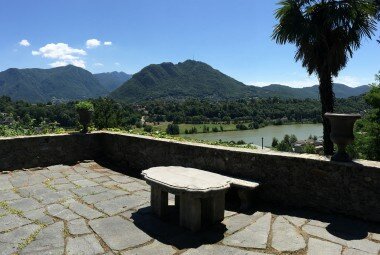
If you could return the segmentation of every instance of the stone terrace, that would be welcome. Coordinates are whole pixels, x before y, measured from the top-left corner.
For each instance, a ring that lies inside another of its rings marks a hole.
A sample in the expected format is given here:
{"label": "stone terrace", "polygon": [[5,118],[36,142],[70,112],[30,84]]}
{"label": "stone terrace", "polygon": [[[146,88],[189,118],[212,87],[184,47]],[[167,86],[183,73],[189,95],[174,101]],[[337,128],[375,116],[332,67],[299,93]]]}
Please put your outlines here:
{"label": "stone terrace", "polygon": [[[150,195],[149,188],[141,179],[121,174],[91,161],[87,161],[71,166],[61,165],[17,171],[3,172],[0,177],[0,254],[153,254],[157,255],[176,254],[236,254],[258,255],[263,254],[282,254],[359,255],[380,254],[380,225],[340,216],[297,210],[287,210],[271,206],[259,205],[251,211],[242,213],[230,208],[226,212],[226,217],[223,223],[195,234],[178,226],[178,214],[173,206],[171,215],[163,222],[150,212],[149,199]],[[172,196],[170,203],[174,203]]]}

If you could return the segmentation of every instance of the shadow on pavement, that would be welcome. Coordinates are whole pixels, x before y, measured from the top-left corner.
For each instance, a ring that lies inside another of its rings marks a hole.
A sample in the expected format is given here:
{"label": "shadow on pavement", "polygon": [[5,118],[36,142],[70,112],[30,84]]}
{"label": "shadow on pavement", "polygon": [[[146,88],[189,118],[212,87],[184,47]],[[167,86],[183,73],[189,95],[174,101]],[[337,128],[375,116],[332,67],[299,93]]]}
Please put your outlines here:
{"label": "shadow on pavement", "polygon": [[169,206],[169,214],[162,219],[152,213],[149,205],[148,207],[142,208],[132,214],[131,218],[136,226],[153,238],[165,244],[174,246],[178,249],[196,248],[204,244],[213,244],[221,241],[224,237],[224,233],[226,229],[225,225],[221,223],[211,226],[203,228],[201,231],[195,233],[179,226],[179,215],[178,210],[176,210],[174,206]]}

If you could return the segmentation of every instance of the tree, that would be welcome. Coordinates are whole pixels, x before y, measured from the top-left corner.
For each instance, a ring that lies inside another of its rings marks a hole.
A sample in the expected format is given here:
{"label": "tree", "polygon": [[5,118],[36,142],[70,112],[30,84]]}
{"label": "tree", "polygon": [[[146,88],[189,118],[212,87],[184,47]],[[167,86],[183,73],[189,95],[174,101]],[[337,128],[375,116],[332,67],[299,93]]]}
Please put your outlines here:
{"label": "tree", "polygon": [[380,73],[375,77],[378,83],[373,84],[370,91],[365,96],[365,101],[374,108],[368,111],[363,119],[358,121],[355,127],[355,138],[354,144],[351,149],[351,153],[355,156],[371,160],[375,160],[380,161]]}
{"label": "tree", "polygon": [[373,1],[369,0],[284,0],[279,3],[281,7],[277,10],[275,15],[279,22],[275,27],[272,36],[275,41],[280,44],[291,43],[296,45],[297,49],[294,60],[302,62],[302,66],[306,68],[309,74],[316,74],[319,79],[319,89],[322,108],[322,112],[324,136],[324,153],[327,155],[333,155],[333,144],[329,137],[331,129],[330,124],[324,116],[325,112],[334,112],[334,97],[332,78],[337,76],[340,70],[346,66],[348,60],[361,45],[361,39],[364,37],[372,38],[376,29],[376,7]]}
{"label": "tree", "polygon": [[272,143],[272,147],[275,148],[278,144],[278,139],[275,137],[273,137]]}
{"label": "tree", "polygon": [[297,138],[293,133],[290,137],[290,143],[292,144],[296,143],[298,139]]}
{"label": "tree", "polygon": [[167,126],[166,133],[171,135],[175,135],[179,134],[179,126],[176,124],[170,124]]}

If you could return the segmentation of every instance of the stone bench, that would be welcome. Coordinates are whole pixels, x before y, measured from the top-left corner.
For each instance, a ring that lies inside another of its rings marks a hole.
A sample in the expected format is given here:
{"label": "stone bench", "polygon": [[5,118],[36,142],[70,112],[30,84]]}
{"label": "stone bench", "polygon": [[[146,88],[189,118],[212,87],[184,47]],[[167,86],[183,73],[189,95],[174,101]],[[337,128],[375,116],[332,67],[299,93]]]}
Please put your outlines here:
{"label": "stone bench", "polygon": [[175,194],[175,205],[179,207],[180,215],[180,225],[197,232],[203,225],[213,224],[224,220],[225,198],[225,193],[231,186],[235,186],[244,191],[238,194],[246,206],[248,203],[248,197],[245,193],[246,190],[251,190],[257,187],[259,184],[250,181],[229,177],[198,169],[173,166],[167,167],[155,167],[142,171],[142,174],[147,183],[151,186],[151,206],[154,212],[161,217],[167,213],[168,207],[168,193]]}
{"label": "stone bench", "polygon": [[233,177],[228,176],[229,180],[230,178],[230,183],[231,187],[233,187],[237,188],[237,189],[241,204],[241,209],[246,209],[250,207],[251,206],[252,196],[252,190],[253,190],[259,187],[260,185],[259,183],[252,180],[244,179]]}

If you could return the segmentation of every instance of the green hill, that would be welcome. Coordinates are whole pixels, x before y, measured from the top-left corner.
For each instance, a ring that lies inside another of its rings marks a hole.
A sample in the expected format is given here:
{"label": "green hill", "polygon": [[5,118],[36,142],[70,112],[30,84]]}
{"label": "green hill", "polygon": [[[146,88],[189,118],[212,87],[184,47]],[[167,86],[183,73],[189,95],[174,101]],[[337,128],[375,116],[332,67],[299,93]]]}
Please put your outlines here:
{"label": "green hill", "polygon": [[95,78],[99,81],[100,84],[110,92],[116,89],[132,77],[132,75],[124,73],[125,72],[119,72],[113,71],[115,72],[110,72],[94,74]]}
{"label": "green hill", "polygon": [[2,72],[0,72],[0,95],[5,95],[10,97],[14,100],[22,100],[30,102],[45,102],[57,99],[60,100],[75,100],[89,98],[93,98],[106,95],[107,91],[94,77],[90,72],[81,68],[70,65],[67,66],[48,69],[39,69],[35,68],[29,69],[20,69],[12,68]]}
{"label": "green hill", "polygon": [[[110,94],[110,97],[121,101],[134,102],[155,99],[175,99],[179,100],[187,98],[210,99],[230,99],[260,97],[265,98],[271,97],[304,99],[307,98],[318,99],[319,95],[318,86],[299,88],[292,88],[287,86],[275,84],[263,87],[252,86],[248,86],[226,75],[206,64],[198,61],[187,60],[186,62],[176,64],[166,63],[150,65],[144,68],[121,86]],[[364,86],[353,88],[347,86],[343,84],[335,84],[334,89],[337,98],[345,98],[362,94],[369,90],[369,86]]]}
{"label": "green hill", "polygon": [[139,72],[132,76],[132,78],[110,94],[111,98],[129,102],[134,102],[143,100],[158,99],[182,99],[190,97],[204,99],[214,99],[237,98],[248,97],[252,95],[251,88],[236,80],[226,75],[206,64],[198,61],[187,60],[187,61],[175,65],[171,63],[166,63],[150,65],[144,68]]}

